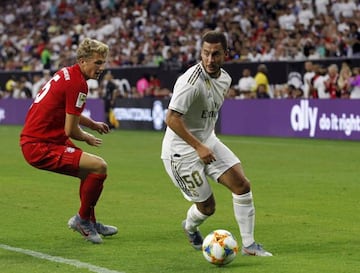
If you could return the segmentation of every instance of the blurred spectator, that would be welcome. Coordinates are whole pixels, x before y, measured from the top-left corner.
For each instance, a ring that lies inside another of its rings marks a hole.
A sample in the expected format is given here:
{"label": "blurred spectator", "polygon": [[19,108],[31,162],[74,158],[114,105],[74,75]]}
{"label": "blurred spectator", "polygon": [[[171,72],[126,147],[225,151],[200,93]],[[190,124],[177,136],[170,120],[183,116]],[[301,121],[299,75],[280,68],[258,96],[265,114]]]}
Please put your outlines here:
{"label": "blurred spectator", "polygon": [[256,48],[251,48],[248,53],[247,56],[247,60],[251,61],[252,62],[259,62],[261,59],[262,55],[258,52]]}
{"label": "blurred spectator", "polygon": [[290,31],[295,29],[295,24],[297,20],[297,19],[295,15],[292,10],[292,4],[289,3],[286,7],[285,9],[280,11],[280,15],[278,17],[278,21],[280,28],[286,30],[290,30]]}
{"label": "blurred spectator", "polygon": [[170,97],[171,95],[171,94],[170,90],[161,86],[161,84],[160,80],[155,73],[150,75],[149,86],[149,92],[150,96],[157,98],[161,98]]}
{"label": "blurred spectator", "polygon": [[42,76],[39,74],[34,74],[32,80],[32,91],[31,89],[32,94],[32,98],[35,98],[36,96],[36,95],[42,86],[43,86],[44,82],[42,80]]}
{"label": "blurred spectator", "polygon": [[337,8],[338,8],[337,12],[339,15],[339,16],[341,15],[347,18],[353,18],[354,15],[357,9],[357,7],[353,0],[340,0],[340,3],[338,3]]}
{"label": "blurred spectator", "polygon": [[302,90],[303,86],[302,76],[299,72],[295,71],[293,71],[288,74],[288,79],[287,83],[289,86],[293,86],[294,89],[298,90]]}
{"label": "blurred spectator", "polygon": [[100,86],[101,94],[102,99],[103,97],[104,103],[104,107],[106,119],[106,121],[111,128],[114,128],[114,124],[110,121],[111,114],[113,109],[116,97],[118,95],[117,93],[119,89],[115,82],[112,74],[111,71],[107,71],[103,78],[103,79]]}
{"label": "blurred spectator", "polygon": [[305,74],[304,72],[303,79],[303,86],[304,98],[308,98],[310,97],[311,83],[312,80],[315,75],[314,66],[312,62],[310,61],[306,61],[304,64]]}
{"label": "blurred spectator", "polygon": [[329,12],[328,9],[328,7],[331,7],[330,2],[330,0],[315,0],[315,8],[314,6],[317,15],[326,14]]}
{"label": "blurred spectator", "polygon": [[348,39],[347,41],[350,47],[349,50],[350,50],[348,56],[360,56],[360,33],[358,27],[358,25],[354,22],[353,22],[349,24],[350,26],[350,31],[347,37]]}
{"label": "blurred spectator", "polygon": [[88,87],[88,91],[87,98],[89,99],[93,99],[100,98],[100,88],[99,83],[97,79],[90,79],[88,80],[87,81]]}
{"label": "blurred spectator", "polygon": [[348,18],[347,18],[340,14],[339,21],[337,25],[337,29],[339,32],[340,33],[346,33],[351,30],[350,29],[348,22]]}
{"label": "blurred spectator", "polygon": [[300,86],[295,86],[292,84],[288,84],[288,91],[287,89],[288,94],[287,98],[294,99],[304,98],[303,97],[303,91]]}
{"label": "blurred spectator", "polygon": [[276,84],[274,87],[274,91],[273,98],[277,99],[281,99],[288,98],[289,96],[289,88],[288,84]]}
{"label": "blurred spectator", "polygon": [[266,85],[264,84],[259,84],[257,85],[256,94],[256,98],[261,99],[266,99],[270,98],[270,97],[266,89]]}
{"label": "blurred spectator", "polygon": [[50,70],[43,70],[42,75],[36,74],[33,76],[32,85],[32,98],[36,98],[35,97],[43,85],[51,78],[51,74]]}
{"label": "blurred spectator", "polygon": [[151,96],[150,83],[150,74],[146,73],[142,75],[142,77],[137,80],[136,85],[137,97],[141,97],[140,98],[144,97]]}
{"label": "blurred spectator", "polygon": [[304,25],[305,28],[308,29],[311,19],[315,18],[314,17],[314,14],[312,9],[310,5],[309,7],[309,4],[305,2],[303,2],[301,7],[300,10],[297,15],[298,18],[298,22],[303,25]]}
{"label": "blurred spectator", "polygon": [[351,89],[350,98],[353,99],[360,99],[360,67],[356,67],[354,68],[353,69],[353,74],[351,78],[350,79],[350,83]]}
{"label": "blurred spectator", "polygon": [[131,86],[128,80],[124,78],[122,79],[115,79],[115,81],[117,85],[119,88],[119,92],[123,98],[132,98],[136,92],[135,88],[131,87]]}
{"label": "blurred spectator", "polygon": [[[266,93],[269,98],[270,96],[270,89],[269,80],[267,75],[268,71],[267,66],[264,64],[259,64],[257,68],[257,73],[256,73],[254,78],[256,85],[255,85],[253,90],[254,90],[258,93],[259,91],[259,86],[262,85],[260,89],[262,90],[260,92],[262,97],[265,97],[265,94],[262,93]],[[257,95],[256,97],[258,97],[258,94]]]}
{"label": "blurred spectator", "polygon": [[351,88],[350,81],[352,74],[352,72],[350,66],[345,62],[343,62],[339,73],[339,77],[337,82],[338,88],[340,94],[338,95],[342,98],[349,98],[350,96]]}
{"label": "blurred spectator", "polygon": [[246,68],[244,68],[242,72],[242,77],[239,78],[237,89],[241,98],[254,98],[256,97],[254,92],[252,92],[256,87],[256,82],[254,78],[251,74],[251,73],[250,69]]}
{"label": "blurred spectator", "polygon": [[11,75],[11,76],[7,81],[5,84],[5,92],[7,93],[6,97],[13,97],[18,87],[18,83],[15,76],[13,75]]}
{"label": "blurred spectator", "polygon": [[43,69],[51,69],[51,53],[49,47],[50,46],[46,43],[45,42],[44,48],[41,50],[40,55],[41,61],[43,65]]}
{"label": "blurred spectator", "polygon": [[309,97],[313,98],[326,99],[330,98],[330,96],[329,92],[326,92],[326,87],[325,82],[328,78],[327,71],[328,70],[320,65],[317,65],[315,71],[315,75],[312,80],[311,96]]}
{"label": "blurred spectator", "polygon": [[20,78],[20,80],[18,82],[17,88],[14,90],[13,95],[14,98],[32,98],[32,82],[29,81],[26,76],[22,75]]}
{"label": "blurred spectator", "polygon": [[167,51],[167,54],[163,63],[162,62],[162,67],[166,70],[180,70],[182,67],[182,63],[178,53],[173,49],[172,48]]}
{"label": "blurred spectator", "polygon": [[336,64],[332,64],[328,66],[328,71],[326,76],[325,85],[325,92],[328,93],[331,99],[339,98],[340,96],[340,94],[338,86],[338,81],[339,75],[338,70],[339,70],[337,65]]}
{"label": "blurred spectator", "polygon": [[225,96],[226,99],[240,99],[239,93],[238,90],[237,91],[234,87],[230,87],[228,91]]}

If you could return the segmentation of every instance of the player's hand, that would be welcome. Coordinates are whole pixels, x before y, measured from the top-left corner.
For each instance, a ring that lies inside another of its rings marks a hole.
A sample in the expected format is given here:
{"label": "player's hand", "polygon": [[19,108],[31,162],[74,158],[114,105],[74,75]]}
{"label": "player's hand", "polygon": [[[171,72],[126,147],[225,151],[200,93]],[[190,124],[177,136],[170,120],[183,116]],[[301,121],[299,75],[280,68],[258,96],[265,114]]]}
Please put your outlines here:
{"label": "player's hand", "polygon": [[86,132],[85,142],[89,145],[91,146],[95,146],[97,147],[101,145],[102,143],[102,139],[100,139],[94,136],[93,135]]}
{"label": "player's hand", "polygon": [[106,134],[110,132],[109,126],[106,123],[102,122],[95,122],[93,127],[91,128],[101,134]]}
{"label": "player's hand", "polygon": [[200,158],[204,163],[205,164],[210,164],[216,160],[215,156],[212,150],[205,145],[204,146],[203,144],[196,148],[198,154]]}

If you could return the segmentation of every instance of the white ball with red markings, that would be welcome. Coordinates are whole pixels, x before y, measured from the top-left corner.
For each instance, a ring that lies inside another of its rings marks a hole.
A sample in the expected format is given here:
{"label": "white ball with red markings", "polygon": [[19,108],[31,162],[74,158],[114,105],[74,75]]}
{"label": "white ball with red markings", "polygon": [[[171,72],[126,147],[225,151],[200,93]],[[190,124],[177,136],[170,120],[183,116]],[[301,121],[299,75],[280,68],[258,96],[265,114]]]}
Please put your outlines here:
{"label": "white ball with red markings", "polygon": [[236,256],[238,252],[238,244],[236,238],[228,231],[223,229],[219,229],[213,231],[206,236],[203,241],[202,247],[202,251],[203,255],[207,261],[213,264],[218,265],[224,265],[228,264],[233,261]]}

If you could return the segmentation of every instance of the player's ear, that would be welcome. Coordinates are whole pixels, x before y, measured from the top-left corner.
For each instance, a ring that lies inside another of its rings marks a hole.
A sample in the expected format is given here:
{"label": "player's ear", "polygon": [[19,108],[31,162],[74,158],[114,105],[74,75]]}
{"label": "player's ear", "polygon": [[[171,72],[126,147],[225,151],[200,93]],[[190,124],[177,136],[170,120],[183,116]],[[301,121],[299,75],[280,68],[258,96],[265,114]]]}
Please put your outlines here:
{"label": "player's ear", "polygon": [[78,61],[79,64],[84,64],[86,61],[86,59],[84,58],[79,58]]}

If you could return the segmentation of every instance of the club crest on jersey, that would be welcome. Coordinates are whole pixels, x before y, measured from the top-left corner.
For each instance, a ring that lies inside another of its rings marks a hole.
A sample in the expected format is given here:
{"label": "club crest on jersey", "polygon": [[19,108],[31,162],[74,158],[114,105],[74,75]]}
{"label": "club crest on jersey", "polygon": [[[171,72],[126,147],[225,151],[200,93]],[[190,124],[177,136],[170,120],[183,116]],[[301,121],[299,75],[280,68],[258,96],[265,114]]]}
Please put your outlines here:
{"label": "club crest on jersey", "polygon": [[205,80],[206,87],[209,91],[211,88],[211,84],[209,79],[207,77]]}
{"label": "club crest on jersey", "polygon": [[66,147],[65,152],[70,153],[74,153],[75,152],[75,148],[71,147]]}
{"label": "club crest on jersey", "polygon": [[76,103],[76,107],[80,108],[83,107],[84,103],[85,105],[87,95],[84,93],[80,92],[77,99]]}

